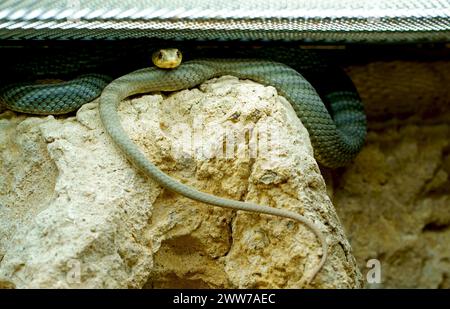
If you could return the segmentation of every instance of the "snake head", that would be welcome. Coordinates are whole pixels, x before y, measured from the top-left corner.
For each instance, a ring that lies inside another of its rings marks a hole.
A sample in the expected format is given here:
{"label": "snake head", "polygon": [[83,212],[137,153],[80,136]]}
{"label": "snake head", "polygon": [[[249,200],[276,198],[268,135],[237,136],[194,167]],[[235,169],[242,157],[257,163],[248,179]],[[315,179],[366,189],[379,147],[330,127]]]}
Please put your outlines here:
{"label": "snake head", "polygon": [[174,48],[169,48],[165,49],[161,49],[157,51],[155,51],[152,55],[152,60],[153,64],[159,68],[166,69],[172,69],[177,67],[181,64],[182,58],[182,54],[178,49]]}

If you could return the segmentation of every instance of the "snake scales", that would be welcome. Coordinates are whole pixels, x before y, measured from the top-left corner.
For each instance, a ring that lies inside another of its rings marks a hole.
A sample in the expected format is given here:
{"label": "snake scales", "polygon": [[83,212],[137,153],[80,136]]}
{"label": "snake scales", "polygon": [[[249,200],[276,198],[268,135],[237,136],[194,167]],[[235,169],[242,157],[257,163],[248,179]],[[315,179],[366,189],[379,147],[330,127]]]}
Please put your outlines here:
{"label": "snake scales", "polygon": [[[266,85],[272,85],[288,100],[309,132],[314,149],[314,153],[319,162],[330,167],[337,167],[347,164],[358,152],[364,142],[366,130],[365,116],[357,93],[348,87],[341,87],[342,80],[336,79],[330,89],[328,85],[319,86],[317,90],[321,92],[322,98],[305,78],[295,70],[286,65],[272,61],[235,59],[205,59],[185,62],[176,70],[163,70],[155,68],[145,68],[119,77],[106,86],[101,94],[99,107],[101,119],[106,130],[116,144],[136,167],[164,187],[189,198],[215,206],[266,214],[292,219],[303,223],[312,230],[322,245],[322,258],[313,270],[307,281],[310,282],[320,270],[326,261],[328,252],[327,242],[322,232],[315,224],[304,217],[291,211],[226,199],[202,192],[178,182],[153,165],[130,139],[120,124],[117,109],[120,101],[134,94],[156,91],[175,91],[193,87],[211,78],[223,75],[233,75],[243,79],[251,79]],[[16,111],[41,114],[66,113],[77,108],[85,102],[95,98],[108,81],[103,75],[84,75],[75,80],[58,85],[15,85],[4,88],[0,94],[0,98],[7,107]],[[314,62],[312,71],[305,70],[305,75],[314,70],[321,72],[321,62]],[[297,66],[303,66],[303,59],[297,59]],[[283,57],[292,59],[292,54],[288,52]],[[317,74],[317,79],[324,78]],[[329,104],[324,104],[322,99]]]}

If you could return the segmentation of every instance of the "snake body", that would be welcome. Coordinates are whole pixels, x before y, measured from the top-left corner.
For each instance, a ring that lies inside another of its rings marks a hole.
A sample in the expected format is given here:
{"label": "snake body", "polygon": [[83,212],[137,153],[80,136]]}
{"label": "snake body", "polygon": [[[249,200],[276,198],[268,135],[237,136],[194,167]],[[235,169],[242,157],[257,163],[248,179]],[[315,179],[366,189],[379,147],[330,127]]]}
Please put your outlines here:
{"label": "snake body", "polygon": [[25,113],[46,115],[51,114],[66,114],[79,108],[84,104],[93,100],[98,97],[101,92],[111,80],[110,76],[99,74],[85,74],[66,82],[51,84],[34,84],[30,83],[16,84],[9,84],[0,89],[0,96],[1,100],[6,107],[12,110]]}
{"label": "snake body", "polygon": [[[291,104],[304,125],[308,129],[316,158],[323,165],[334,167],[345,165],[357,154],[364,142],[366,131],[365,115],[360,101],[356,93],[348,90],[336,91],[326,91],[322,98],[305,78],[295,70],[286,65],[272,61],[232,59],[205,59],[185,62],[175,70],[163,70],[155,68],[147,68],[138,70],[115,79],[105,87],[101,95],[99,108],[101,119],[106,131],[118,147],[137,168],[165,188],[197,201],[215,206],[277,216],[292,219],[304,224],[312,230],[322,245],[322,257],[306,282],[310,282],[320,270],[326,261],[328,252],[327,242],[322,232],[312,221],[294,212],[245,202],[226,199],[202,192],[183,184],[167,175],[154,165],[147,158],[128,136],[121,125],[117,111],[120,101],[132,95],[155,91],[175,91],[194,87],[209,79],[223,75],[231,75],[244,79],[250,79],[263,84],[274,86]],[[24,112],[43,113],[54,111],[54,113],[66,112],[67,108],[56,100],[47,102],[44,107],[28,103],[26,96],[17,96],[19,90],[12,88],[0,95],[8,108]],[[90,82],[93,87],[101,87],[100,83],[105,81],[102,76],[92,76]],[[77,80],[73,92],[93,93],[78,85]],[[54,93],[46,88],[38,89],[54,98]],[[82,100],[77,98],[72,98],[74,106],[79,106]],[[330,101],[327,107],[322,99]],[[27,93],[23,86],[20,91]],[[7,91],[17,91],[12,93]]]}

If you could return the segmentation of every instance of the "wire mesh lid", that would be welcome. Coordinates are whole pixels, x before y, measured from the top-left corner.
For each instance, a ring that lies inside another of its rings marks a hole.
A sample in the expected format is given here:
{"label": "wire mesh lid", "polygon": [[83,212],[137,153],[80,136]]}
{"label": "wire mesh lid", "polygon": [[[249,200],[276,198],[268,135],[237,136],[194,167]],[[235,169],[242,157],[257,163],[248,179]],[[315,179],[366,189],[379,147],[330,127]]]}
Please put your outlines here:
{"label": "wire mesh lid", "polygon": [[214,0],[139,0],[132,1],[93,0],[7,0],[0,3],[0,38],[5,39],[105,39],[138,38],[221,40],[299,40],[317,42],[365,42],[450,41],[450,0],[382,0],[378,1],[368,0],[237,0],[220,1]]}

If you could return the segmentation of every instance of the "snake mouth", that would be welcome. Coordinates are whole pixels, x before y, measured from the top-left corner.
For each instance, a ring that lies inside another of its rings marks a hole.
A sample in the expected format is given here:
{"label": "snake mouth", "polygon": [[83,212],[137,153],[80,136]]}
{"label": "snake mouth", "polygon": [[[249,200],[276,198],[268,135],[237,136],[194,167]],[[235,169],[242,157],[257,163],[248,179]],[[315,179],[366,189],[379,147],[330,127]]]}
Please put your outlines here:
{"label": "snake mouth", "polygon": [[168,69],[172,69],[176,68],[180,65],[181,61],[179,60],[175,60],[171,61],[165,61],[164,63],[160,63],[157,65],[159,68]]}

